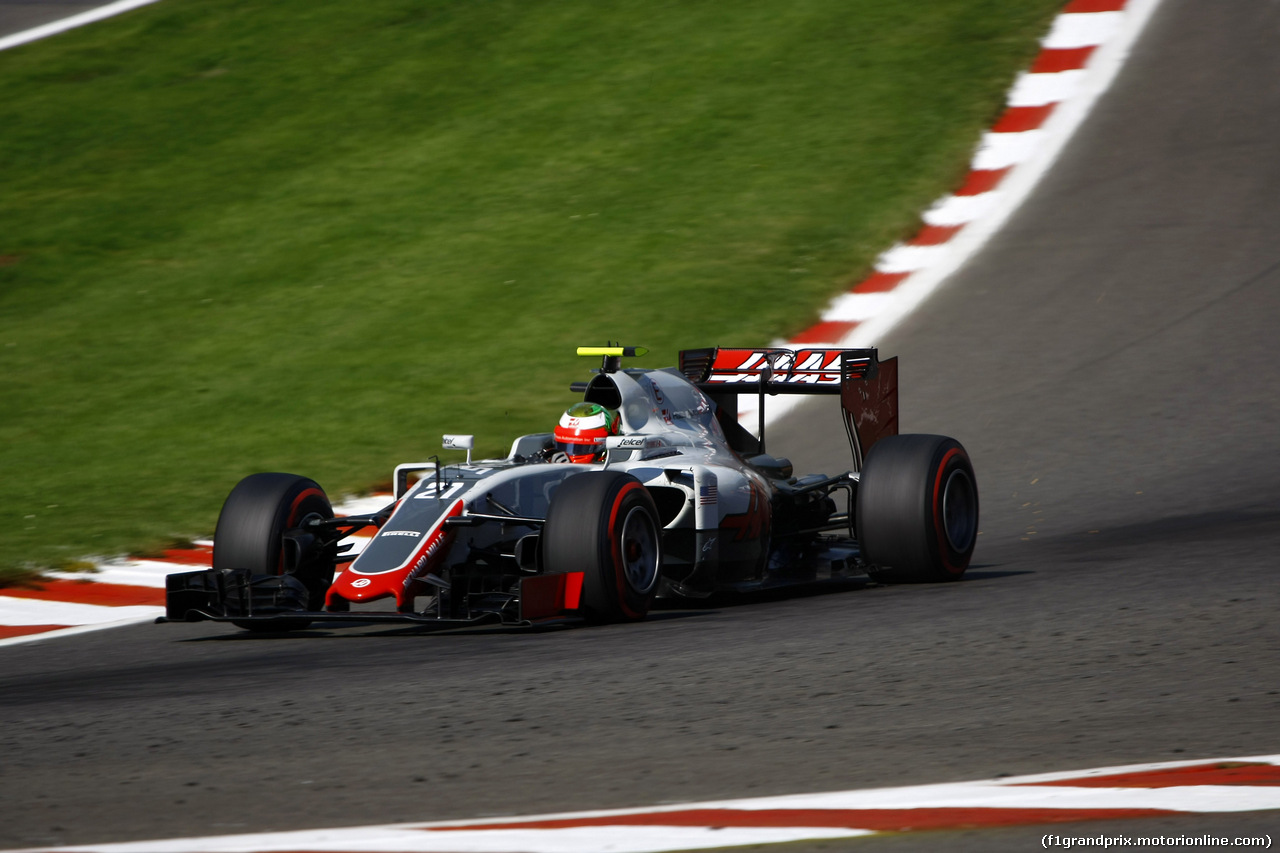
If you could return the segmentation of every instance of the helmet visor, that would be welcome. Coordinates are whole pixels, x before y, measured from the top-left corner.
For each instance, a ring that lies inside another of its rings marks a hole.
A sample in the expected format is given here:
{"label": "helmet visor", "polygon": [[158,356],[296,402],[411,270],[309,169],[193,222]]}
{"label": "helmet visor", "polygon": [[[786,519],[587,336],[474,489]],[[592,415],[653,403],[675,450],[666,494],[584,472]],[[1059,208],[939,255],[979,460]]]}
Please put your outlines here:
{"label": "helmet visor", "polygon": [[573,443],[557,441],[556,446],[559,451],[564,453],[573,462],[594,461],[603,457],[605,449],[603,442]]}

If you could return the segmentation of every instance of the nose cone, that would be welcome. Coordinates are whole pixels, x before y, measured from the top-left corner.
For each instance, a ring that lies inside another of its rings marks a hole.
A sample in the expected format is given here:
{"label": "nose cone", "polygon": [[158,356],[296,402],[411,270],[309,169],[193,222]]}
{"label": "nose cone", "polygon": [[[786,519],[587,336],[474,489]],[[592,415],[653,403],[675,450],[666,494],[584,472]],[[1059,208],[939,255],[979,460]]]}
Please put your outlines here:
{"label": "nose cone", "polygon": [[398,610],[412,604],[413,579],[430,572],[448,549],[454,532],[443,525],[447,519],[461,515],[464,508],[463,499],[457,499],[435,521],[425,534],[400,528],[397,523],[399,512],[384,527],[350,568],[335,579],[326,596],[326,609],[342,609],[342,602],[356,603],[373,601],[394,596]]}
{"label": "nose cone", "polygon": [[349,570],[339,575],[330,587],[326,596],[326,607],[332,609],[336,601],[343,600],[350,602],[368,602],[392,596],[397,597],[397,605],[403,592],[405,573],[393,571],[375,575],[358,574]]}

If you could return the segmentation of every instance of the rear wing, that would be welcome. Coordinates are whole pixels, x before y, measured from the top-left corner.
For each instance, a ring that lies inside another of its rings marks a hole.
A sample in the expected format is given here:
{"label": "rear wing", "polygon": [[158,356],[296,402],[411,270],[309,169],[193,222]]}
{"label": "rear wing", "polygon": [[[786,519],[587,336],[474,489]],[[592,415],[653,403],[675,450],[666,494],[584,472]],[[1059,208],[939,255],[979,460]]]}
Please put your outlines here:
{"label": "rear wing", "polygon": [[751,393],[759,396],[759,441],[755,452],[764,453],[765,397],[780,394],[840,394],[843,423],[850,443],[855,469],[860,471],[866,454],[880,438],[898,434],[897,357],[879,361],[877,348],[840,349],[728,348],[710,348],[680,351],[679,370],[719,406],[736,424],[738,395]]}

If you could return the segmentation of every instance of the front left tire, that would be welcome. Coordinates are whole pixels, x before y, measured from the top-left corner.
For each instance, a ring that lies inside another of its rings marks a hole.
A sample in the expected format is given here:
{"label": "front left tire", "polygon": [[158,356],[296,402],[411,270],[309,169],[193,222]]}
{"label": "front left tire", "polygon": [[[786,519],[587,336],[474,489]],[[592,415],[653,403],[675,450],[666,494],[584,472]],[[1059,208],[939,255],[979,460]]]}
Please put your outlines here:
{"label": "front left tire", "polygon": [[[216,527],[213,552],[213,569],[244,569],[255,575],[285,575],[284,533],[300,526],[309,518],[334,518],[331,503],[322,488],[309,478],[283,473],[260,473],[247,476],[236,485],[224,503]],[[334,561],[323,555],[299,563],[290,574],[307,588],[306,609],[315,611],[323,608],[325,594],[334,576]],[[304,627],[310,622],[304,619],[283,617],[263,622],[234,622],[240,627],[256,631],[292,630]]]}

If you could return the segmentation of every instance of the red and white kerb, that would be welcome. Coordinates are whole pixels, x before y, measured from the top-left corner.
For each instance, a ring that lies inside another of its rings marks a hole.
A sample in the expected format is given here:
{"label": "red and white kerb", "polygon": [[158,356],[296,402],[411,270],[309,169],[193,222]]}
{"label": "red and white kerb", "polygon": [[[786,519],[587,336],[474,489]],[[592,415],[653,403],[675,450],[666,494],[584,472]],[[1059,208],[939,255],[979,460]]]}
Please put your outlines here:
{"label": "red and white kerb", "polygon": [[793,337],[791,344],[834,346],[844,342],[856,328],[881,314],[893,299],[895,292],[914,275],[937,266],[952,255],[953,241],[969,226],[988,215],[999,203],[1013,171],[1036,156],[1049,140],[1045,125],[1060,107],[1085,89],[1087,66],[1099,48],[1122,32],[1129,14],[1125,7],[1140,5],[1141,0],[1072,0],[1054,22],[1032,67],[1020,75],[1008,95],[1006,110],[994,126],[984,134],[964,183],[953,193],[942,198],[923,214],[924,225],[915,237],[884,252],[876,262],[873,273],[832,302],[822,314],[820,322]]}
{"label": "red and white kerb", "polygon": [[[654,853],[946,830],[1039,825],[1048,836],[1098,836],[1079,826],[1055,830],[1054,825],[1101,820],[1125,820],[1125,837],[1203,836],[1195,820],[1178,820],[1194,814],[1227,814],[1280,809],[1280,756],[1270,756],[1148,764],[970,782],[830,792],[510,818],[388,825],[55,848],[68,853],[336,853],[353,850],[368,853],[550,853]],[[1108,836],[1121,834],[1110,823]]]}

